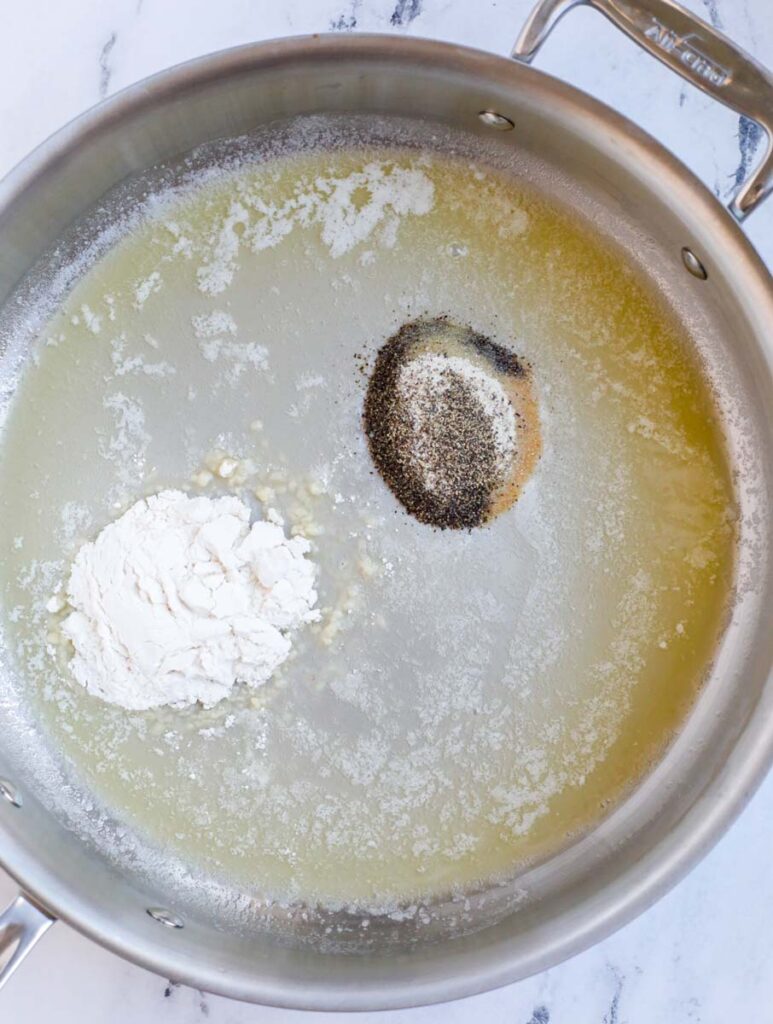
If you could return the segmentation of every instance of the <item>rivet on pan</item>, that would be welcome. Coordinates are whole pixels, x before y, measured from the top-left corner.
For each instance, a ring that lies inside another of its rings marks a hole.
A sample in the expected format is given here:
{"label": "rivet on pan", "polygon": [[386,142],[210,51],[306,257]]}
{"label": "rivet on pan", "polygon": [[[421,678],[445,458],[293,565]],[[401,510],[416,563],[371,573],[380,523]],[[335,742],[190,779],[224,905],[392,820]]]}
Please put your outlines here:
{"label": "rivet on pan", "polygon": [[511,131],[514,127],[514,122],[506,116],[491,110],[484,110],[479,112],[478,116],[482,123],[488,127],[501,131]]}
{"label": "rivet on pan", "polygon": [[702,263],[689,248],[683,247],[681,250],[682,261],[687,270],[695,277],[702,280],[706,280],[708,276],[706,269]]}
{"label": "rivet on pan", "polygon": [[21,795],[16,788],[6,779],[0,777],[0,795],[7,801],[15,807],[20,808],[23,802]]}
{"label": "rivet on pan", "polygon": [[159,923],[171,929],[182,929],[185,923],[176,915],[164,908],[156,907],[149,907],[146,912],[149,916]]}

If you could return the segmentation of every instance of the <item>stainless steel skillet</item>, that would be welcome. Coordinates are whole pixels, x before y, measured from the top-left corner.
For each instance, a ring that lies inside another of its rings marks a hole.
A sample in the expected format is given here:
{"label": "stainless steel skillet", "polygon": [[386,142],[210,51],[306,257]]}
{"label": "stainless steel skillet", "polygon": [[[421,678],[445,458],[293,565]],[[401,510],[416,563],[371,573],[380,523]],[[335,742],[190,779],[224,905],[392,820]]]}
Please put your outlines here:
{"label": "stainless steel skillet", "polygon": [[[773,758],[770,513],[773,496],[773,283],[737,225],[773,188],[772,145],[726,211],[682,165],[637,127],[567,85],[523,66],[488,54],[428,41],[354,36],[287,40],[240,48],[192,62],[134,86],[66,127],[27,159],[0,187],[0,303],[8,299],[25,273],[65,230],[119,181],[204,142],[304,113],[345,112],[408,116],[501,136],[501,145],[523,148],[601,194],[612,211],[619,207],[646,226],[670,272],[711,324],[728,371],[727,396],[742,417],[728,425],[744,522],[738,555],[744,580],[712,675],[680,737],[651,775],[598,829],[535,871],[527,884],[535,899],[473,935],[456,937],[444,928],[417,944],[407,932],[388,947],[336,954],[278,944],[270,935],[240,934],[199,916],[131,871],[102,861],[39,800],[4,717],[1,750],[0,860],[25,892],[0,920],[0,948],[15,950],[0,976],[2,982],[56,915],[125,957],[169,977],[241,999],[317,1009],[387,1008],[454,998],[515,980],[577,952],[624,922],[664,892],[704,853],[743,806]],[[597,0],[594,5],[658,58],[709,93],[773,132],[773,80],[715,31],[666,0],[632,3]],[[513,54],[528,61],[559,17],[577,2],[552,0],[537,7]],[[506,910],[514,895],[505,891],[490,897]]]}

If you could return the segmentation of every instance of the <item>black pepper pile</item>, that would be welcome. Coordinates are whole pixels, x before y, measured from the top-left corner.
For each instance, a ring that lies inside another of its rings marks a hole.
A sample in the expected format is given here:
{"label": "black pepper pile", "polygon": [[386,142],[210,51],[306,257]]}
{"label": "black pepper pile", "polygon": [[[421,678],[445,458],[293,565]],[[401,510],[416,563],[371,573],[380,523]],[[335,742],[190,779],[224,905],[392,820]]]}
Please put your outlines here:
{"label": "black pepper pile", "polygon": [[421,522],[442,529],[469,529],[482,525],[490,515],[495,498],[503,485],[501,458],[497,449],[494,424],[469,383],[451,368],[442,371],[442,387],[421,394],[420,436],[399,383],[401,373],[416,356],[429,351],[448,357],[443,341],[450,338],[455,353],[485,360],[496,377],[523,377],[527,369],[514,353],[471,329],[441,317],[412,321],[402,326],[380,349],[367,388],[364,409],[364,427],[372,458],[381,476],[407,511]]}

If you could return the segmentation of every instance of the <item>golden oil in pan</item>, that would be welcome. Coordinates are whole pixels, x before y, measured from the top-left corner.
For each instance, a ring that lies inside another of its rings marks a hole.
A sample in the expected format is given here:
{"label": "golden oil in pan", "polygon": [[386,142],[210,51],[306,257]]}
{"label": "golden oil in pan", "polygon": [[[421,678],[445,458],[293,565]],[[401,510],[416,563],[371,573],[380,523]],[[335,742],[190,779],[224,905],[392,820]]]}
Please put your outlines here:
{"label": "golden oil in pan", "polygon": [[[389,904],[478,883],[555,849],[599,818],[644,771],[679,727],[712,660],[733,579],[733,491],[718,418],[687,337],[623,254],[525,184],[470,160],[374,149],[310,154],[230,170],[163,204],[87,273],[43,332],[5,428],[0,481],[4,605],[15,636],[25,691],[78,776],[153,849],[170,851],[233,889],[289,899]],[[84,694],[45,645],[55,623],[43,607],[76,549],[137,496],[169,486],[196,488],[191,478],[214,450],[254,460],[254,474],[241,488],[314,534],[323,622],[299,638],[295,656],[264,691],[241,690],[216,708],[125,713]],[[532,367],[541,432],[542,454],[517,503],[477,530],[439,532],[407,515],[373,468],[360,421],[368,372],[379,346],[411,318],[448,316],[511,349]]]}

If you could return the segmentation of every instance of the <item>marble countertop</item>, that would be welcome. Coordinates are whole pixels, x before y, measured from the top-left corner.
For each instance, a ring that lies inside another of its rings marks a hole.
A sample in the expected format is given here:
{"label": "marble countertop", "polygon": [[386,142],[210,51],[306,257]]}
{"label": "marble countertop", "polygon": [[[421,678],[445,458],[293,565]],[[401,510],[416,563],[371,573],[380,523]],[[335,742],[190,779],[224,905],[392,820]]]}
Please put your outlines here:
{"label": "marble countertop", "polygon": [[[643,916],[601,944],[550,971],[510,987],[442,1007],[325,1019],[376,1021],[392,1024],[472,1024],[479,1021],[507,1024],[719,1024],[773,1021],[773,776],[767,780],[733,828],[692,874]],[[116,90],[167,66],[213,50],[263,38],[332,30],[393,32],[445,39],[507,54],[531,6],[531,0],[189,0],[27,0],[22,4],[4,4],[0,52],[0,176],[67,120]],[[538,58],[538,67],[564,78],[622,111],[666,144],[725,201],[753,161],[762,141],[732,114],[682,82],[621,37],[594,12],[579,9],[557,31]],[[233,1024],[287,1024],[313,1019],[306,1014],[245,1005],[177,986],[120,960],[60,924],[52,928],[0,995],[0,1021],[16,1024],[143,1024],[147,1022]],[[690,0],[687,5],[769,65],[773,67],[773,11],[770,0]],[[748,235],[769,264],[773,261],[773,199],[748,222]],[[0,905],[11,899],[15,884],[0,872]]]}

